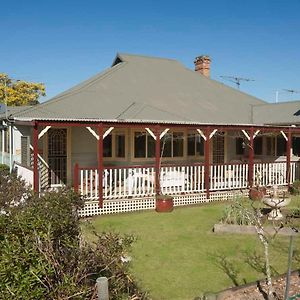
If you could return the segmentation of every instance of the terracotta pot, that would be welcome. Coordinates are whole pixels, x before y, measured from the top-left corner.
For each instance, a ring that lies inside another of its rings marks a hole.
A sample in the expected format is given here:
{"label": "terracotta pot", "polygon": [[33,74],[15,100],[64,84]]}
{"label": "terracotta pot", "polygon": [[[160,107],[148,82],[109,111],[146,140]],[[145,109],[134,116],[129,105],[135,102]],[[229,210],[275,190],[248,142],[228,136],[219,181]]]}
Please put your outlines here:
{"label": "terracotta pot", "polygon": [[249,198],[254,201],[261,201],[266,193],[266,189],[262,187],[263,188],[259,188],[253,187],[254,188],[250,188],[249,193]]}
{"label": "terracotta pot", "polygon": [[156,209],[155,207],[156,212],[169,212],[173,211],[174,205],[173,201],[173,197],[169,196],[161,195],[157,196],[156,197]]}

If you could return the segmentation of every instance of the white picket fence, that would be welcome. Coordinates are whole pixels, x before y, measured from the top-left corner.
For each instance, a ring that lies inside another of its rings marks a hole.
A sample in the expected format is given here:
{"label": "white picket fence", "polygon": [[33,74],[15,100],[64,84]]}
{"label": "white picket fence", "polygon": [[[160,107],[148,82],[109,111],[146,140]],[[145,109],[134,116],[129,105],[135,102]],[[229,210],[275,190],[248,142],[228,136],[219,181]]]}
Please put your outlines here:
{"label": "white picket fence", "polygon": [[[123,167],[119,168],[105,168],[103,174],[103,199],[120,199],[145,196],[151,196],[155,195],[155,171],[154,167]],[[194,165],[192,166],[167,166],[161,167],[160,176],[160,180],[161,190],[163,194],[170,195],[185,193],[199,192],[204,191],[204,165]],[[99,186],[98,170],[94,168],[79,168],[79,190],[86,199],[94,200],[98,198],[98,184]]]}
{"label": "white picket fence", "polygon": [[[134,167],[109,167],[104,169],[102,181],[103,185],[103,197],[105,200],[114,199],[122,199],[155,196],[155,168],[152,166],[136,166]],[[160,172],[160,180],[161,192],[166,195],[175,195],[205,192],[204,167],[203,163],[194,165],[162,166]],[[210,191],[220,191],[240,189],[244,189],[248,187],[248,164],[243,163],[241,164],[216,164],[210,166],[210,176],[209,187]],[[286,163],[282,162],[276,163],[255,163],[253,179],[255,184],[266,186],[275,184],[280,185],[287,185],[286,176]],[[99,185],[98,170],[95,168],[83,168],[79,167],[79,192],[88,200],[98,200],[98,183]],[[291,161],[291,167],[290,182],[294,181],[296,177],[296,163]]]}
{"label": "white picket fence", "polygon": [[210,190],[214,191],[216,190],[239,189],[246,188],[248,185],[248,164],[218,164],[210,166]]}
{"label": "white picket fence", "polygon": [[[276,185],[286,185],[288,184],[287,180],[286,171],[286,162],[276,162],[274,163],[255,163],[254,166],[254,176],[253,180],[255,185],[265,186]],[[290,167],[290,183],[292,183],[296,178],[296,164],[295,162],[291,162]]]}

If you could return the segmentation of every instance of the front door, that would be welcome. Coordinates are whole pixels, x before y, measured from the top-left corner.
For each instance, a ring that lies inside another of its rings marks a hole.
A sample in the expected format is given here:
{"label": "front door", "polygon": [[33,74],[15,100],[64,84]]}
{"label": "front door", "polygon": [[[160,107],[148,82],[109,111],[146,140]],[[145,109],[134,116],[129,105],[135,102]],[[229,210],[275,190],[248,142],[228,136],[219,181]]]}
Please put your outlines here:
{"label": "front door", "polygon": [[225,138],[224,133],[218,132],[213,136],[213,163],[220,163],[220,164],[224,163],[224,154]]}
{"label": "front door", "polygon": [[49,186],[66,184],[67,174],[67,129],[58,129],[52,128],[48,130],[48,153],[49,175]]}

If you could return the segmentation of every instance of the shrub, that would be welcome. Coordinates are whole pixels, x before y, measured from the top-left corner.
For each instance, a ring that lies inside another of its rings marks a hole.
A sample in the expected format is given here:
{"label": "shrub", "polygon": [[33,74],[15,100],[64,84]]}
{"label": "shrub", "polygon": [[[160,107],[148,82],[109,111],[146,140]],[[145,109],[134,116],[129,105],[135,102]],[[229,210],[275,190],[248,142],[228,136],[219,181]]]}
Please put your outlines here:
{"label": "shrub", "polygon": [[8,166],[4,164],[0,164],[0,173],[4,173],[3,172],[5,173],[9,173],[9,167]]}
{"label": "shrub", "polygon": [[[0,215],[0,281],[1,299],[96,299],[95,281],[97,277],[104,276],[109,277],[110,299],[116,299],[129,298],[135,295],[141,299],[146,299],[146,294],[139,291],[138,287],[128,272],[128,264],[122,262],[122,258],[129,251],[134,238],[130,236],[121,236],[115,233],[102,233],[96,237],[93,244],[87,243],[81,235],[80,222],[77,216],[77,208],[83,204],[82,200],[73,190],[63,189],[57,192],[49,192],[39,197],[27,190],[23,183],[14,176],[0,175],[1,184],[0,189],[1,209],[5,212]],[[8,189],[9,200],[5,200],[5,189]],[[14,197],[13,203],[10,197]]]}
{"label": "shrub", "polygon": [[290,190],[289,190],[292,195],[299,195],[300,193],[300,180],[295,180],[292,185],[291,187],[290,185]]}
{"label": "shrub", "polygon": [[225,207],[223,213],[223,215],[221,219],[221,223],[239,225],[251,225],[251,224],[248,219],[239,208],[239,207],[238,203],[241,202],[246,201],[242,199],[237,199],[230,205]]}

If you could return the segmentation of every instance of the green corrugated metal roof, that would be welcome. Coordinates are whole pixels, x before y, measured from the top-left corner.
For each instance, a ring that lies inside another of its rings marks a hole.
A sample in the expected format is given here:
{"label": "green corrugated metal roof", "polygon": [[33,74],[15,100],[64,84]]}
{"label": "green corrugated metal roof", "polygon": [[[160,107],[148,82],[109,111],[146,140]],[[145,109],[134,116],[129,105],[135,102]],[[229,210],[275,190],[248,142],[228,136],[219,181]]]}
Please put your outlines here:
{"label": "green corrugated metal roof", "polygon": [[0,112],[0,119],[5,119],[7,115],[8,119],[9,118],[14,114],[19,113],[31,108],[33,106],[9,106],[7,107],[7,111],[6,113],[4,108],[4,110],[1,114]]}
{"label": "green corrugated metal roof", "polygon": [[253,109],[253,114],[254,118],[253,119],[254,123],[265,124],[277,124],[282,125],[291,124],[295,124],[295,125],[300,123],[300,101],[292,101],[290,102],[270,103],[262,105],[255,106]]}
{"label": "green corrugated metal roof", "polygon": [[17,120],[42,119],[69,120],[123,120],[132,121],[151,120],[178,123],[185,122],[231,124],[252,124],[252,106],[266,103],[261,100],[246,94],[206,77],[187,68],[176,60],[125,54],[118,54],[112,67],[101,73],[63,93],[29,110],[13,115]]}

